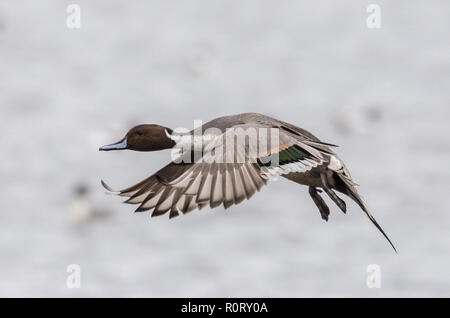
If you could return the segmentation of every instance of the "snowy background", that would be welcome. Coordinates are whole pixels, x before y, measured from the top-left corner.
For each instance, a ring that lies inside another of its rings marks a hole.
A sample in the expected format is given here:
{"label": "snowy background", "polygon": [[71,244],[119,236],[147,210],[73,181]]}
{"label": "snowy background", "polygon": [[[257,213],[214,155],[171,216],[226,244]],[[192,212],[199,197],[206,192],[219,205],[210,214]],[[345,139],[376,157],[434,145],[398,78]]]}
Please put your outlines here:
{"label": "snowy background", "polygon": [[[379,297],[450,296],[450,168],[450,40],[450,1],[287,1],[235,0],[157,1],[5,1],[0,2],[0,296],[51,296],[72,297],[117,296],[264,297],[341,296]],[[303,127],[325,141],[339,144],[338,154],[344,159],[369,206],[400,252],[397,256],[357,206],[348,200],[349,210],[346,216],[333,205],[329,222],[323,222],[305,187],[283,180],[271,184],[250,200],[228,210],[206,208],[169,221],[168,216],[151,219],[147,213],[133,214],[134,206],[121,204],[120,198],[106,195],[99,181],[104,178],[114,189],[129,186],[152,174],[169,160],[169,152],[147,153],[128,152],[98,152],[98,146],[119,140],[133,124],[156,123],[171,127],[192,127],[195,118],[205,122],[218,116],[250,111],[260,112]],[[373,2],[381,5],[381,29],[366,28],[367,6]],[[68,29],[66,8],[71,2],[81,5],[81,29]],[[66,288],[67,265],[81,265],[82,288]],[[381,268],[381,289],[366,288],[367,265],[378,264]]]}

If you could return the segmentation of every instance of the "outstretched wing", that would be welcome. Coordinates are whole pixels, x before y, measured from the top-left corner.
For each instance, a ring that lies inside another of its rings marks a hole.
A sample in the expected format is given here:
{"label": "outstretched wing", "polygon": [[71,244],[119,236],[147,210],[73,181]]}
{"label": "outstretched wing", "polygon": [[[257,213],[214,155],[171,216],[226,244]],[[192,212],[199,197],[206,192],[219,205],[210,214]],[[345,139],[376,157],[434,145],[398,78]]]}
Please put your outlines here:
{"label": "outstretched wing", "polygon": [[[222,205],[226,208],[250,198],[268,182],[261,173],[261,169],[256,160],[251,161],[245,151],[233,153],[233,160],[224,161],[227,157],[226,137],[228,132],[218,136],[205,150],[201,158],[194,163],[178,163],[172,162],[150,177],[131,187],[118,191],[118,195],[128,197],[125,203],[138,204],[137,212],[153,210],[152,216],[162,215],[169,211],[170,218],[178,216],[179,212],[186,213],[196,209],[200,209],[207,205],[213,208]],[[109,191],[113,190],[102,181],[103,186]],[[237,157],[244,157],[243,161],[238,160]]]}
{"label": "outstretched wing", "polygon": [[[195,209],[200,209],[207,205],[213,208],[222,204],[226,208],[250,198],[253,194],[261,189],[267,182],[259,173],[259,169],[256,165],[234,164],[191,164],[185,173],[175,180],[167,182],[158,175],[164,174],[166,169],[172,169],[175,164],[171,163],[147,179],[129,188],[119,191],[117,195],[128,197],[125,203],[140,205],[135,212],[153,210],[152,216],[162,215],[170,211],[170,218],[178,216],[179,212],[187,213]],[[110,191],[114,191],[103,182],[103,186]]]}

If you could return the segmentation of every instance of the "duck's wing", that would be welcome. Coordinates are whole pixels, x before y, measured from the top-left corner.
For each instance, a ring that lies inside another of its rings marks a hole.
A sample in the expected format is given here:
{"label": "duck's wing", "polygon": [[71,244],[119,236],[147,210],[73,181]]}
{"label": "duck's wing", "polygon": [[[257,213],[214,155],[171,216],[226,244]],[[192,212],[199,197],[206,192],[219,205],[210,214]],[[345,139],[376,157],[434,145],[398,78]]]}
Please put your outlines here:
{"label": "duck's wing", "polygon": [[[162,215],[170,211],[169,215],[171,218],[177,216],[179,212],[186,213],[196,209],[200,209],[207,205],[213,208],[222,204],[226,208],[250,198],[268,182],[261,173],[261,169],[256,160],[250,161],[248,156],[242,151],[233,152],[233,160],[225,161],[229,153],[226,146],[227,131],[217,137],[215,141],[210,143],[203,153],[200,159],[193,163],[182,162],[178,163],[172,162],[153,175],[133,186],[116,192],[118,195],[128,197],[125,203],[139,204],[136,212],[153,210],[152,216]],[[103,182],[105,188],[110,191],[114,191]],[[242,157],[243,161],[237,160]]]}
{"label": "duck's wing", "polygon": [[259,114],[249,114],[246,119],[251,122],[255,122],[259,124],[278,128],[284,133],[289,135],[296,140],[301,143],[312,146],[318,150],[327,154],[334,154],[334,152],[330,149],[338,146],[334,144],[321,141],[321,140],[307,130],[294,125],[287,122],[281,121],[271,117],[265,115]]}
{"label": "duck's wing", "polygon": [[[128,197],[125,203],[140,205],[135,212],[153,210],[152,216],[162,215],[170,211],[170,218],[178,216],[179,212],[187,213],[195,209],[200,209],[207,205],[213,208],[223,204],[226,209],[234,204],[238,204],[244,200],[249,198],[263,187],[268,182],[259,174],[259,165],[241,164],[203,164],[197,163],[183,166],[184,173],[174,180],[165,180],[159,175],[166,175],[168,170],[176,170],[181,166],[171,163],[147,179],[131,187],[116,192],[118,195]],[[103,186],[110,191],[114,191],[103,182]]]}
{"label": "duck's wing", "polygon": [[272,177],[278,175],[283,175],[293,173],[302,173],[307,172],[317,167],[323,166],[327,166],[334,154],[329,147],[330,144],[323,143],[316,138],[310,138],[293,132],[295,131],[285,129],[285,127],[280,125],[277,129],[279,136],[279,146],[271,148],[267,153],[261,152],[258,155],[258,162],[261,167],[262,174],[266,177]]}

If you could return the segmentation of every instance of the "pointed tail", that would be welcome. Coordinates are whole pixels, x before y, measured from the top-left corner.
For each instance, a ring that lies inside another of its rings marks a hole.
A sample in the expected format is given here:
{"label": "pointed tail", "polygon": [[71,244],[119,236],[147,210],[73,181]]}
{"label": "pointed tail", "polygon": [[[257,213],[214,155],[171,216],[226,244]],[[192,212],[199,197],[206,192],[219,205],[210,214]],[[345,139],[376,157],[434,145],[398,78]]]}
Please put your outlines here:
{"label": "pointed tail", "polygon": [[334,174],[340,177],[339,178],[344,184],[338,184],[337,190],[347,195],[351,198],[358,204],[378,230],[380,231],[390,244],[396,253],[398,253],[394,245],[387,235],[372,215],[369,211],[367,207],[362,199],[358,193],[354,185],[350,183],[351,182],[345,178],[347,177],[338,173]]}

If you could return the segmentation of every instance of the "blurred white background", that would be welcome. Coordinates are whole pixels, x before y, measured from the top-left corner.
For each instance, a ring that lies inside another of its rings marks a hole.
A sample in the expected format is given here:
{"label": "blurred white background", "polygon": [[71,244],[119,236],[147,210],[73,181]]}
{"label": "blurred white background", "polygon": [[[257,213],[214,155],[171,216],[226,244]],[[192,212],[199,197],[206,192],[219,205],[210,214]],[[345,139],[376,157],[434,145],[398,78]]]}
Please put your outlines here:
{"label": "blurred white background", "polygon": [[[450,82],[449,1],[267,1],[256,0],[138,1],[5,1],[0,2],[0,178],[0,296],[125,296],[254,297],[349,296],[374,297],[450,296],[449,164],[450,154]],[[194,119],[209,120],[219,116],[250,111],[260,112],[308,129],[324,141],[341,145],[337,150],[349,168],[369,206],[400,252],[397,256],[357,206],[351,202],[346,216],[333,205],[329,222],[323,222],[306,188],[283,179],[263,189],[261,194],[228,210],[206,208],[169,221],[167,216],[151,219],[148,213],[133,214],[134,206],[121,204],[119,198],[105,195],[100,178],[117,188],[129,186],[152,174],[169,160],[170,153],[98,152],[98,146],[119,140],[129,128],[138,123],[156,123],[171,127],[192,127]],[[381,29],[368,29],[366,8],[371,2],[381,5]],[[66,288],[67,265],[80,264],[82,284],[81,289]],[[66,7],[73,2],[81,6],[81,29],[68,29]],[[366,288],[367,266],[374,263],[381,266],[381,289]]]}

